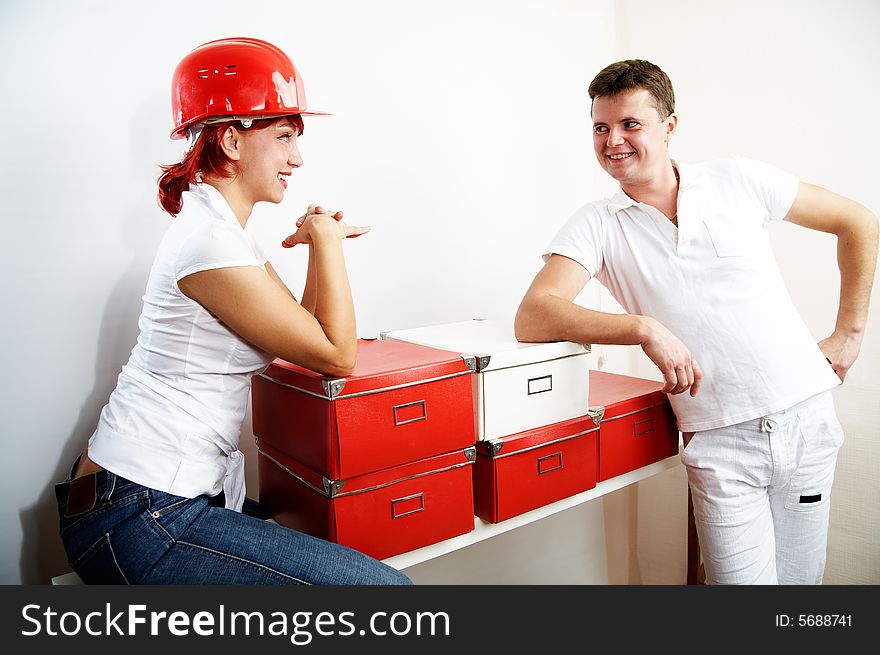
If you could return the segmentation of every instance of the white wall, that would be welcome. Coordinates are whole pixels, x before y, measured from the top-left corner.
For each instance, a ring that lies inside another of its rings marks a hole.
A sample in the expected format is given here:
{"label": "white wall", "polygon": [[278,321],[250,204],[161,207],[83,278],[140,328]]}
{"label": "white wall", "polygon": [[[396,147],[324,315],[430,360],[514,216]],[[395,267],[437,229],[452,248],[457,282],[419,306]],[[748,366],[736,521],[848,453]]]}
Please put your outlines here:
{"label": "white wall", "polygon": [[[91,432],[135,340],[140,300],[155,247],[169,221],[154,201],[157,164],[178,160],[183,145],[170,141],[169,83],[175,64],[190,48],[216,37],[249,35],[267,39],[289,52],[303,75],[310,104],[336,116],[309,120],[301,146],[304,162],[280,206],[260,207],[253,217],[271,260],[294,289],[301,285],[305,251],[283,251],[278,245],[306,204],[316,201],[344,210],[351,223],[373,225],[371,234],[346,245],[361,336],[375,336],[378,331],[475,317],[511,319],[521,296],[540,264],[539,251],[570,212],[593,194],[584,84],[613,54],[614,3],[557,1],[325,2],[15,1],[0,3],[0,67],[4,88],[0,114],[5,146],[0,183],[3,198],[2,385],[4,458],[0,542],[0,583],[42,582],[67,569],[58,537],[52,483],[62,479]],[[250,424],[246,420],[241,445],[251,446]],[[251,456],[248,483],[257,490]]]}

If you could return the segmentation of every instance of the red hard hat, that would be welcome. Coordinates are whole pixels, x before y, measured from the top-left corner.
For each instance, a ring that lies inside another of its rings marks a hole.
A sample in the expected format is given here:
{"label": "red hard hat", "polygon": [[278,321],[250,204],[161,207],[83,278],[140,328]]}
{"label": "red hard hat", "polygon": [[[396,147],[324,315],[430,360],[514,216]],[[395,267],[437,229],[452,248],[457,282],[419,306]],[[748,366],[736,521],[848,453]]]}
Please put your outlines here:
{"label": "red hard hat", "polygon": [[308,111],[302,80],[295,66],[283,51],[267,42],[250,38],[229,38],[208,42],[196,48],[182,59],[175,69],[172,82],[172,108],[174,127],[171,133],[172,140],[186,138],[188,127],[213,118],[226,117],[246,117],[255,118],[296,114],[313,115],[329,115],[322,112]]}

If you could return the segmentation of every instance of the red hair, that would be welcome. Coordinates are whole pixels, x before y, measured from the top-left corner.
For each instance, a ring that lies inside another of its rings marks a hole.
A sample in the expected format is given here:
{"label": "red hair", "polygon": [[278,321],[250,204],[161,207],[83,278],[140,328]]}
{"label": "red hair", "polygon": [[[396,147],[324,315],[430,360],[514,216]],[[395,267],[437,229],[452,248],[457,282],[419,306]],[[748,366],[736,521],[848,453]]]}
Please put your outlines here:
{"label": "red hair", "polygon": [[[194,146],[187,152],[179,163],[159,166],[163,172],[158,181],[158,201],[165,211],[174,217],[180,212],[182,205],[182,192],[189,190],[189,185],[207,177],[229,177],[233,176],[232,162],[223,151],[221,144],[222,137],[229,123],[222,122],[205,125]],[[249,128],[243,128],[239,122],[235,127],[241,131],[264,129],[279,120],[278,118],[256,119]],[[299,134],[303,134],[304,126],[300,114],[286,117],[297,129]]]}

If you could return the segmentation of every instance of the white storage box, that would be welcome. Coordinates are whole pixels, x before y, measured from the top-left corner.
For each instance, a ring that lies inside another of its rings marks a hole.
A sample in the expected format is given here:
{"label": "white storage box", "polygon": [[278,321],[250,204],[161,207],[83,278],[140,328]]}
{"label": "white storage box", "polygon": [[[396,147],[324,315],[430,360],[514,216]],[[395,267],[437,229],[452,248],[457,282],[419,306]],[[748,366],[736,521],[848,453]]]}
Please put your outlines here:
{"label": "white storage box", "polygon": [[516,340],[512,323],[476,319],[467,321],[402,330],[382,332],[381,339],[404,341],[474,356],[476,360],[476,372],[473,376],[475,426],[478,440],[494,439],[586,415],[589,407],[589,360],[590,346],[568,342],[534,343],[521,343]]}

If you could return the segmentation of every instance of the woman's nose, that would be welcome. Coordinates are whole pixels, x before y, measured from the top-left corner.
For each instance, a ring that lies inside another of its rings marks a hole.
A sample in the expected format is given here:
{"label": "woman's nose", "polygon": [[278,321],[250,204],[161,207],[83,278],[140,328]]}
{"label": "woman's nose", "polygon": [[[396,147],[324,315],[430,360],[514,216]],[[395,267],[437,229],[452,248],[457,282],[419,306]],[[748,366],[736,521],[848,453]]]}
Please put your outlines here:
{"label": "woman's nose", "polygon": [[297,168],[301,166],[303,162],[297,145],[295,141],[293,141],[289,154],[288,160],[288,164],[294,168]]}

